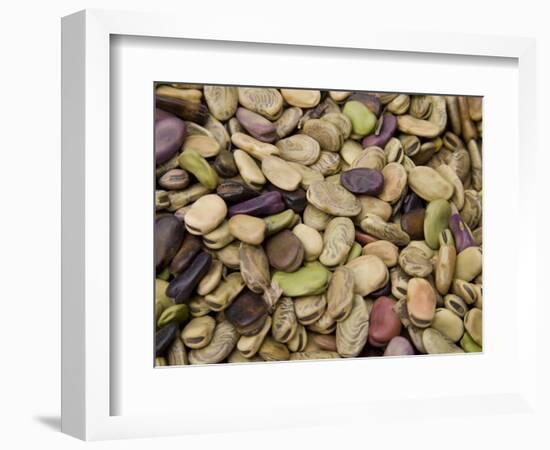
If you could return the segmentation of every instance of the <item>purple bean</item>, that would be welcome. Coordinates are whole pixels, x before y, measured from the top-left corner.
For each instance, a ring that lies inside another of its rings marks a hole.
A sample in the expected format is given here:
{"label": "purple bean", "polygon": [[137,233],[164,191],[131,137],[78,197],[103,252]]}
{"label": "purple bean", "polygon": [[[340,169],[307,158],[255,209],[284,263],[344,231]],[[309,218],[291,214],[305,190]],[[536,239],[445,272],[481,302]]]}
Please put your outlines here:
{"label": "purple bean", "polygon": [[373,169],[365,168],[356,168],[341,173],[340,179],[341,183],[346,189],[355,194],[360,194],[372,196],[376,196],[382,192],[384,185],[384,178],[381,172]]}
{"label": "purple bean", "polygon": [[281,193],[277,191],[273,191],[261,195],[255,198],[237,204],[230,207],[228,213],[228,217],[238,214],[246,214],[254,216],[262,217],[274,214],[283,211],[286,207],[282,197]]}
{"label": "purple bean", "polygon": [[384,356],[399,356],[414,355],[415,353],[414,349],[412,345],[409,340],[404,337],[400,336],[396,336],[390,340],[384,352]]}
{"label": "purple bean", "polygon": [[449,227],[453,234],[456,250],[458,254],[465,249],[469,247],[477,246],[476,242],[469,227],[464,222],[458,213],[453,213],[450,218],[449,223]]}
{"label": "purple bean", "polygon": [[236,112],[236,116],[242,126],[255,138],[263,142],[272,143],[278,138],[276,131],[276,126],[271,122],[262,116],[242,107],[239,107]]}
{"label": "purple bean", "polygon": [[186,126],[184,122],[174,115],[156,108],[155,119],[155,153],[156,165],[161,164],[167,161],[175,155],[180,148],[186,136]]}
{"label": "purple bean", "polygon": [[363,139],[362,144],[364,148],[371,146],[377,146],[383,148],[389,140],[394,134],[397,128],[397,120],[395,116],[389,113],[383,115],[383,120],[381,128],[378,134],[374,134],[367,136]]}
{"label": "purple bean", "polygon": [[173,298],[177,304],[183,303],[190,299],[194,289],[208,271],[212,261],[212,256],[205,252],[200,252],[194,259],[190,266],[173,280],[171,281],[166,290],[166,295]]}

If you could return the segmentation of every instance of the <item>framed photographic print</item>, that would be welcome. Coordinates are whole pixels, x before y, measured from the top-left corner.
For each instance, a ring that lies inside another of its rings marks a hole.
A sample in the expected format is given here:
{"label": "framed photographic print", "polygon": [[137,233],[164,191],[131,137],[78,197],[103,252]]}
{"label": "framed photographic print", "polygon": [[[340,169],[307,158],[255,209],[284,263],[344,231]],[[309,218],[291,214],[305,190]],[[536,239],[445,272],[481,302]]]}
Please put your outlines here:
{"label": "framed photographic print", "polygon": [[522,246],[508,245],[510,230],[536,221],[529,174],[534,166],[534,43],[528,39],[403,33],[380,30],[327,36],[319,31],[286,33],[284,38],[267,30],[218,27],[214,33],[166,15],[85,11],[63,18],[63,367],[62,431],[86,440],[342,423],[371,419],[390,421],[405,414],[430,420],[459,416],[468,418],[472,407],[483,416],[512,411],[527,420],[536,413],[536,355],[525,342],[535,341],[534,317],[525,311],[536,310],[535,283],[527,281],[536,257],[534,236],[526,236]]}

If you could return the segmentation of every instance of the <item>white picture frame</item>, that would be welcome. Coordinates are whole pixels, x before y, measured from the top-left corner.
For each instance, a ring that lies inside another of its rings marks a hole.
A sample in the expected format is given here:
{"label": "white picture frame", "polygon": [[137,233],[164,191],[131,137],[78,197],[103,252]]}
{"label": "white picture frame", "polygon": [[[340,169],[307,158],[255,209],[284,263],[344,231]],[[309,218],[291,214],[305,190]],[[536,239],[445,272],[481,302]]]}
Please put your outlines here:
{"label": "white picture frame", "polygon": [[[161,404],[156,410],[151,398],[143,402],[144,409],[131,403],[120,410],[114,403],[115,391],[127,389],[114,379],[113,367],[125,360],[123,336],[121,347],[113,348],[118,332],[116,319],[124,320],[113,310],[112,253],[117,243],[111,232],[113,221],[111,194],[118,181],[113,169],[110,147],[119,143],[111,131],[111,109],[114,98],[112,60],[118,53],[112,47],[114,37],[170,38],[182,42],[230,42],[243,50],[251,45],[269,52],[271,44],[278,44],[277,51],[284,57],[294,46],[334,54],[340,51],[375,51],[381,54],[408,55],[408,64],[427,55],[446,55],[450,58],[501,58],[518,65],[513,71],[517,77],[517,112],[511,121],[518,132],[511,135],[510,156],[518,158],[518,148],[535,149],[535,46],[533,40],[524,38],[475,36],[445,33],[408,33],[374,28],[357,33],[327,35],[314,27],[298,30],[290,29],[283,35],[252,21],[249,27],[234,28],[220,20],[214,32],[199,21],[187,21],[184,27],[178,18],[169,15],[87,10],[65,17],[62,23],[62,123],[62,431],[85,440],[157,436],[229,430],[247,430],[353,421],[353,417],[383,417],[389,420],[408,414],[430,421],[438,419],[429,409],[436,408],[440,417],[468,417],[473,404],[480,415],[514,413],[528,421],[542,414],[542,405],[537,404],[537,354],[534,346],[524,344],[536,341],[536,318],[519,311],[516,317],[502,311],[503,321],[510,320],[516,328],[509,342],[515,349],[515,372],[494,381],[494,391],[485,392],[484,384],[461,391],[449,389],[448,395],[421,390],[413,396],[389,395],[386,404],[381,397],[368,402],[359,394],[354,401],[341,403],[325,398],[314,404],[307,395],[303,401],[291,402],[282,396],[267,409],[251,414],[235,394],[225,393],[235,407],[212,412],[207,422]],[[339,379],[345,374],[361,374],[365,363],[355,360],[340,364],[328,361],[299,364],[253,365],[254,376],[263,379],[282,377],[291,369],[294,377],[314,377],[319,367],[332,379]],[[533,150],[519,158],[519,176],[510,181],[511,200],[525,227],[536,222],[534,186],[528,176],[537,164]],[[515,277],[505,301],[510,308],[517,306],[518,287],[522,279],[528,279],[527,267],[517,261],[537,261],[534,232],[515,251],[513,265],[507,274]],[[418,358],[406,368],[413,373],[428,367],[481,367],[488,372],[493,364],[490,349],[479,357],[440,357],[436,359]],[[128,396],[137,395],[135,388],[146,381],[153,383],[166,397],[176,372],[156,369],[153,379],[138,375],[138,386],[128,385]],[[182,376],[209,381],[220,374],[207,367],[177,369]],[[375,377],[384,371],[390,376],[410,361],[386,359],[383,368],[370,368]],[[522,304],[536,310],[536,282],[522,288]],[[138,152],[137,170],[146,169],[153,158]],[[241,84],[277,84],[270,78],[242,80]],[[246,376],[245,366],[234,366],[230,377]],[[198,398],[191,396],[189,402],[201,411]],[[436,87],[438,92],[451,86],[454,80]],[[128,356],[134,361],[143,361],[142,353]],[[416,80],[401,90],[406,91],[420,85]],[[172,80],[206,83],[210,79]],[[492,336],[503,336],[496,323]],[[490,227],[498,218],[484,217]],[[396,413],[390,407],[398,402],[400,411]],[[468,93],[480,94],[472,84]],[[378,84],[371,90],[383,90],[384,85]],[[492,322],[485,328],[490,336]],[[514,169],[503,164],[502,171]],[[483,201],[491,199],[490,189]],[[294,85],[289,77],[284,85]],[[489,314],[499,312],[489,306]],[[310,83],[324,83],[321,78]],[[500,113],[494,106],[495,118]],[[348,86],[322,86],[340,88]]]}

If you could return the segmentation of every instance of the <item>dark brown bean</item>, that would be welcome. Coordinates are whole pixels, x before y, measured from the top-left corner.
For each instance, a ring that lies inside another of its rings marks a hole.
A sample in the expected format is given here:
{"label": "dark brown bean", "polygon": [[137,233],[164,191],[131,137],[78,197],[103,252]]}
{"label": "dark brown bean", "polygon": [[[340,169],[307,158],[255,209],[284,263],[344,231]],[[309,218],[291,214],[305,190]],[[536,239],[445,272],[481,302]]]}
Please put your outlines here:
{"label": "dark brown bean", "polygon": [[271,267],[286,272],[294,272],[302,265],[304,256],[304,248],[302,242],[291,231],[286,229],[276,234],[269,239],[266,244],[266,253]]}
{"label": "dark brown bean", "polygon": [[254,293],[247,288],[245,288],[224,312],[225,318],[236,327],[238,332],[243,335],[247,336],[256,334],[263,326],[267,317],[268,307],[260,295]]}
{"label": "dark brown bean", "polygon": [[413,210],[401,215],[401,226],[404,231],[409,235],[412,240],[424,240],[424,223],[425,209],[422,208]]}
{"label": "dark brown bean", "polygon": [[256,197],[259,196],[259,192],[252,189],[244,184],[237,181],[231,180],[225,180],[220,183],[216,189],[216,193],[229,205],[237,204]]}
{"label": "dark brown bean", "polygon": [[174,256],[180,247],[185,234],[185,230],[183,225],[175,216],[170,214],[171,215],[164,215],[155,221],[155,261],[157,273],[159,272],[171,262]]}
{"label": "dark brown bean", "polygon": [[184,238],[180,248],[172,260],[170,267],[171,273],[178,274],[187,269],[195,257],[201,249],[201,240],[198,236],[188,233]]}

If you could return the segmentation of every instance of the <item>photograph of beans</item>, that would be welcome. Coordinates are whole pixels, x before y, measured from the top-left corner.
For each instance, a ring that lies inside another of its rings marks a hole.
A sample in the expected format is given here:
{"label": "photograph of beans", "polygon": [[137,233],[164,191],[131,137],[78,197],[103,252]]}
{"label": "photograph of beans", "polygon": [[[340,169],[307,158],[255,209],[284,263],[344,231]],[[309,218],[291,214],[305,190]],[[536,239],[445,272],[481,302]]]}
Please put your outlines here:
{"label": "photograph of beans", "polygon": [[482,352],[482,97],[229,86],[160,82],[154,85],[156,182],[154,227],[155,257],[155,366],[160,366],[459,353]]}

